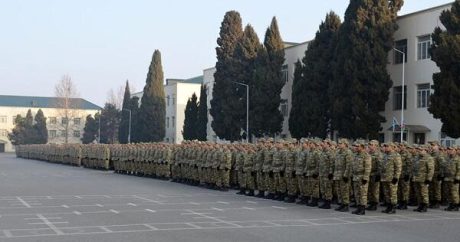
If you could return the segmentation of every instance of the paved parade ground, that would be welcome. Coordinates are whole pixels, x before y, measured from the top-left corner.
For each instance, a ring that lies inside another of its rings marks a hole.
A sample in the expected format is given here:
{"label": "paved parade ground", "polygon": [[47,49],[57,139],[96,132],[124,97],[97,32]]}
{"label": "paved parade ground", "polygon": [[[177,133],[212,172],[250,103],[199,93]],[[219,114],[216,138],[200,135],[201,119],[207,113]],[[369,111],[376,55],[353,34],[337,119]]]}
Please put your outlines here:
{"label": "paved parade ground", "polygon": [[397,211],[397,215],[389,215],[378,212],[367,212],[366,216],[355,216],[351,214],[256,198],[236,195],[234,191],[227,192],[215,191],[166,181],[115,174],[109,171],[101,171],[54,164],[39,161],[18,159],[12,154],[0,154],[0,241],[147,241],[170,242],[265,241],[370,241],[374,242],[383,241],[459,241],[460,233],[460,212],[445,212],[441,210],[431,210],[424,215],[410,211]]}

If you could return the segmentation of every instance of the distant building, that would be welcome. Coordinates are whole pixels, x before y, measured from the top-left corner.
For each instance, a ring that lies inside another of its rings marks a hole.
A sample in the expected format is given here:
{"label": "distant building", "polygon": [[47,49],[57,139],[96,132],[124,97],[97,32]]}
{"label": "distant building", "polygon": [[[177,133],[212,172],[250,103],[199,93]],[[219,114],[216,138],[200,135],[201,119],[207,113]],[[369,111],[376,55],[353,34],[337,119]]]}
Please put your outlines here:
{"label": "distant building", "polygon": [[[397,23],[399,27],[394,36],[396,48],[406,53],[405,66],[405,89],[404,100],[405,132],[403,136],[408,143],[424,144],[428,141],[436,140],[447,146],[457,144],[458,140],[450,138],[441,132],[442,121],[434,118],[432,114],[428,112],[429,98],[433,91],[432,87],[433,83],[432,75],[440,70],[431,59],[429,51],[431,44],[431,34],[437,26],[442,26],[439,20],[440,15],[443,10],[449,9],[453,3],[449,3],[408,14],[398,17]],[[390,51],[387,69],[393,81],[393,86],[390,90],[390,95],[383,113],[387,121],[382,124],[382,129],[379,140],[383,142],[400,141],[400,130],[398,125],[393,132],[392,123],[393,118],[400,122],[401,117],[402,83],[402,69],[403,57],[394,51]],[[285,84],[282,90],[280,110],[284,117],[283,127],[280,137],[291,137],[289,130],[289,117],[292,104],[292,88],[295,63],[303,58],[310,41],[298,44],[292,43],[285,43],[285,61],[282,72]],[[210,101],[212,97],[212,91],[214,84],[214,74],[217,69],[213,67],[203,70],[204,82],[208,87],[208,108],[210,108]],[[208,141],[219,141],[211,126],[212,116],[208,114]]]}
{"label": "distant building", "polygon": [[48,143],[65,143],[65,132],[64,125],[67,121],[69,124],[68,143],[81,143],[81,139],[86,120],[86,116],[90,114],[94,116],[101,108],[98,106],[86,100],[79,98],[75,98],[71,99],[72,107],[76,107],[71,110],[72,115],[71,120],[66,120],[60,107],[58,98],[52,97],[13,96],[7,95],[0,95],[0,152],[14,152],[14,147],[8,139],[8,133],[12,132],[12,131],[15,126],[15,120],[18,114],[25,117],[29,109],[31,110],[34,117],[38,110],[42,110],[46,118],[48,133]]}
{"label": "distant building", "polygon": [[[185,117],[185,110],[187,102],[195,92],[199,102],[201,86],[203,82],[203,75],[188,79],[166,79],[166,84],[164,85],[166,109],[165,132],[164,142],[180,144],[183,140],[183,136],[182,134]],[[143,95],[143,91],[130,95],[139,97],[139,103]]]}

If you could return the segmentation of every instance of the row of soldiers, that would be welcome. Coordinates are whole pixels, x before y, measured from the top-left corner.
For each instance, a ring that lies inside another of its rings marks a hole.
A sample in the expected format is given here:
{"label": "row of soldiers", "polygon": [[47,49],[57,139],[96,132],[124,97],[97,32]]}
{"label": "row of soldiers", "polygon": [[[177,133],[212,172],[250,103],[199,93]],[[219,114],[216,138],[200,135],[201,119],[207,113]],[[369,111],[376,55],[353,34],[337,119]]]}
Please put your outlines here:
{"label": "row of soldiers", "polygon": [[116,172],[121,173],[153,177],[224,190],[234,185],[240,189],[239,194],[274,199],[291,203],[296,202],[329,210],[334,199],[340,206],[335,210],[344,212],[349,210],[350,202],[354,200],[357,208],[353,213],[363,215],[366,210],[376,210],[380,201],[386,205],[385,213],[396,213],[395,208],[406,209],[411,197],[415,197],[418,206],[415,211],[426,212],[428,207],[438,208],[443,196],[449,200],[447,211],[459,211],[460,152],[456,148],[441,148],[436,141],[424,146],[389,143],[380,145],[376,140],[368,142],[359,140],[351,144],[345,139],[340,139],[338,143],[330,140],[295,140],[275,142],[271,139],[262,139],[256,144],[219,144],[204,142],[185,142],[180,145],[164,144],[90,145],[74,145],[80,149],[81,153],[62,147],[58,149],[53,145],[23,146],[18,147],[17,152],[20,157],[53,161],[77,154],[82,164],[88,167],[109,169],[113,166]]}

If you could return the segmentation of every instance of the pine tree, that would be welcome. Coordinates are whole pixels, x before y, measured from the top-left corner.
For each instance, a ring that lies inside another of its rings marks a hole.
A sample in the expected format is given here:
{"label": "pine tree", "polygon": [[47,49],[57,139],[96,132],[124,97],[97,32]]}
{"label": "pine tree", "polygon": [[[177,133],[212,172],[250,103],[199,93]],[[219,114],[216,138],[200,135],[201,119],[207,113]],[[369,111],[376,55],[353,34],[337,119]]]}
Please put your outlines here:
{"label": "pine tree", "polygon": [[161,59],[161,54],[159,50],[155,50],[152,59],[147,76],[140,107],[138,120],[137,124],[138,128],[138,140],[142,142],[159,142],[163,141],[165,134],[165,118],[166,114],[165,107],[165,96],[163,82],[164,80]]}
{"label": "pine tree", "polygon": [[88,115],[86,118],[86,120],[83,135],[81,139],[82,143],[85,144],[89,144],[94,142],[95,141],[98,134],[98,122],[91,116],[93,115]]}
{"label": "pine tree", "polygon": [[240,140],[242,127],[241,118],[241,96],[238,96],[238,90],[242,88],[233,82],[238,81],[238,73],[234,71],[235,61],[234,57],[235,49],[243,34],[241,17],[237,11],[230,11],[225,14],[220,30],[220,36],[217,40],[218,47],[216,49],[217,58],[216,67],[216,71],[214,75],[215,81],[213,92],[213,98],[211,101],[211,108],[210,113],[213,118],[211,125],[216,134],[219,138],[231,141]]}
{"label": "pine tree", "polygon": [[118,133],[119,125],[119,119],[120,113],[119,111],[114,104],[106,103],[101,113],[100,124],[100,143],[107,144],[113,144],[117,142]]}
{"label": "pine tree", "polygon": [[30,108],[27,113],[25,118],[25,122],[24,135],[23,134],[25,144],[34,144],[36,139],[36,134],[33,125],[34,119]]}
{"label": "pine tree", "polygon": [[393,47],[393,35],[397,28],[396,20],[398,12],[402,6],[404,0],[395,0],[391,1],[385,0],[370,1],[362,0],[352,0],[346,10],[344,22],[340,28],[336,52],[336,61],[334,67],[334,79],[331,83],[332,121],[333,129],[338,131],[339,136],[349,138],[377,138],[381,128],[380,124],[386,120],[380,113],[384,108],[389,95],[389,89],[393,84],[387,71],[388,53]]}
{"label": "pine tree", "polygon": [[200,98],[198,108],[197,128],[196,126],[197,133],[197,137],[196,138],[201,141],[206,141],[207,139],[207,130],[208,116],[207,95],[207,89],[206,85],[202,84],[201,87],[200,94]]}
{"label": "pine tree", "polygon": [[337,40],[337,35],[341,22],[340,17],[333,12],[328,13],[324,22],[322,22],[316,35],[314,40],[310,43],[302,61],[304,65],[296,65],[296,72],[301,68],[301,73],[294,74],[295,81],[293,86],[291,116],[290,127],[292,127],[291,134],[297,138],[313,136],[314,137],[326,138],[329,128],[330,120],[329,85],[332,81],[333,77],[331,72]]}
{"label": "pine tree", "polygon": [[185,111],[185,117],[184,121],[183,130],[182,132],[184,140],[193,140],[197,139],[197,128],[198,110],[197,97],[195,93],[193,93],[192,97],[188,100]]}
{"label": "pine tree", "polygon": [[37,144],[46,144],[48,141],[48,132],[46,124],[46,119],[41,109],[40,108],[35,116],[35,124],[33,125],[33,129],[34,143]]}
{"label": "pine tree", "polygon": [[450,10],[443,11],[440,17],[441,23],[445,26],[446,30],[437,27],[432,35],[433,43],[431,49],[431,59],[436,63],[441,71],[433,74],[434,88],[434,92],[431,98],[431,103],[428,110],[436,118],[442,120],[442,132],[446,133],[449,137],[456,138],[460,137],[460,73],[460,43],[460,1],[456,0],[453,4]]}
{"label": "pine tree", "polygon": [[8,137],[12,144],[15,145],[19,145],[26,144],[26,140],[25,133],[26,135],[25,129],[26,123],[25,118],[20,115],[17,115],[15,119],[15,126],[12,131],[12,132],[8,134]]}
{"label": "pine tree", "polygon": [[130,101],[131,117],[131,142],[137,143],[138,141],[139,143],[139,130],[138,126],[139,108],[139,98],[135,96],[133,97],[132,97]]}
{"label": "pine tree", "polygon": [[119,137],[118,136],[119,143],[124,144],[128,143],[128,142],[130,115],[128,110],[131,110],[131,106],[130,108],[131,102],[131,97],[129,85],[128,81],[126,81],[125,91],[124,94],[122,107],[120,124],[118,133]]}
{"label": "pine tree", "polygon": [[255,61],[255,68],[251,85],[251,98],[250,103],[251,111],[250,120],[251,134],[257,137],[266,136],[273,136],[280,133],[282,130],[283,117],[279,109],[281,102],[280,94],[285,82],[283,78],[282,71],[284,60],[284,46],[275,16],[265,34],[264,45],[265,48],[259,47],[257,53],[257,57]]}

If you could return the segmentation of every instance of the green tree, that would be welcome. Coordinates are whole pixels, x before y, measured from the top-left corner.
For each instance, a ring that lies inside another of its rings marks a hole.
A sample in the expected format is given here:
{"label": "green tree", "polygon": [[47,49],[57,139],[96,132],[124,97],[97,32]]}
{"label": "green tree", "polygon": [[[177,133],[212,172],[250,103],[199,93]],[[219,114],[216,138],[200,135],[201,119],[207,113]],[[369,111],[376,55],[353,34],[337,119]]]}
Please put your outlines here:
{"label": "green tree", "polygon": [[389,89],[393,84],[387,71],[388,53],[393,47],[393,35],[397,28],[396,20],[398,12],[403,4],[403,0],[378,0],[374,1],[360,0],[352,0],[345,13],[345,19],[339,31],[334,70],[334,79],[331,83],[332,119],[333,129],[338,131],[339,136],[349,138],[378,138],[381,123],[386,120],[380,113],[384,108],[389,95]]}
{"label": "green tree", "polygon": [[138,122],[139,110],[139,98],[135,96],[130,99],[130,101],[131,117],[131,142],[137,143],[138,141],[139,143],[139,129],[137,126]]}
{"label": "green tree", "polygon": [[184,140],[193,140],[197,139],[197,128],[198,114],[198,110],[197,97],[195,93],[194,92],[192,96],[187,102],[187,103],[185,111],[185,117],[184,121],[183,130],[182,132]]}
{"label": "green tree", "polygon": [[163,141],[165,134],[165,118],[166,114],[165,107],[165,96],[163,82],[164,80],[161,59],[161,54],[159,50],[155,50],[152,59],[147,76],[146,83],[144,89],[139,112],[137,125],[138,127],[138,140],[142,142],[159,142]]}
{"label": "green tree", "polygon": [[216,67],[216,71],[214,75],[215,81],[213,92],[213,98],[211,101],[211,108],[210,113],[213,118],[211,125],[219,138],[231,141],[240,140],[242,127],[241,118],[241,98],[238,94],[239,87],[233,82],[238,81],[239,73],[234,72],[235,62],[234,55],[236,47],[243,35],[242,25],[242,21],[239,13],[235,11],[230,11],[225,14],[224,19],[221,25],[219,37],[217,40],[218,47],[216,49],[217,58]]}
{"label": "green tree", "polygon": [[43,112],[40,108],[35,116],[35,125],[34,123],[32,132],[34,137],[34,143],[37,144],[46,144],[48,141],[48,132],[46,124],[46,118],[43,113]]}
{"label": "green tree", "polygon": [[314,39],[308,46],[308,48],[302,61],[304,65],[296,64],[296,71],[301,73],[294,73],[294,81],[292,95],[292,104],[290,120],[291,133],[295,138],[308,137],[315,137],[326,138],[329,130],[330,122],[329,84],[333,81],[333,76],[331,71],[337,42],[338,32],[341,22],[340,17],[333,12],[331,12],[326,15],[325,21],[321,23]]}
{"label": "green tree", "polygon": [[431,57],[441,71],[433,74],[434,88],[434,92],[431,97],[431,103],[428,110],[436,118],[442,120],[442,132],[453,138],[460,138],[460,128],[459,124],[460,120],[460,62],[458,61],[460,58],[460,1],[456,0],[453,4],[451,9],[443,11],[439,19],[446,29],[442,31],[441,27],[437,27],[432,35],[433,43],[431,47]]}
{"label": "green tree", "polygon": [[284,60],[284,45],[279,30],[276,18],[274,17],[271,22],[265,33],[264,46],[266,48],[259,47],[255,61],[255,69],[253,73],[253,78],[250,84],[251,94],[250,106],[251,110],[250,120],[251,134],[257,137],[266,136],[273,136],[280,133],[282,129],[283,116],[280,111],[281,98],[280,97],[282,89],[285,84],[282,71]]}
{"label": "green tree", "polygon": [[196,128],[197,132],[197,136],[196,138],[201,141],[206,141],[207,139],[207,130],[208,116],[207,95],[207,86],[203,84],[201,86],[200,94],[200,98],[198,106],[198,111],[197,126]]}
{"label": "green tree", "polygon": [[26,144],[26,140],[25,133],[26,135],[25,129],[26,123],[25,118],[20,115],[17,115],[15,119],[15,126],[12,131],[12,132],[8,134],[8,137],[12,144],[15,145],[19,145]]}
{"label": "green tree", "polygon": [[98,135],[98,121],[95,120],[92,116],[93,115],[88,115],[86,118],[86,120],[83,135],[81,139],[82,143],[84,144],[88,144],[93,143]]}
{"label": "green tree", "polygon": [[129,111],[126,110],[131,110],[131,95],[128,81],[126,81],[125,91],[124,94],[122,107],[121,114],[120,127],[119,125],[118,137],[119,143],[124,144],[128,143],[129,127],[129,120],[130,122]]}
{"label": "green tree", "polygon": [[114,104],[106,103],[101,113],[100,122],[100,143],[107,144],[112,144],[117,143],[118,132],[119,124],[120,111],[118,110]]}

